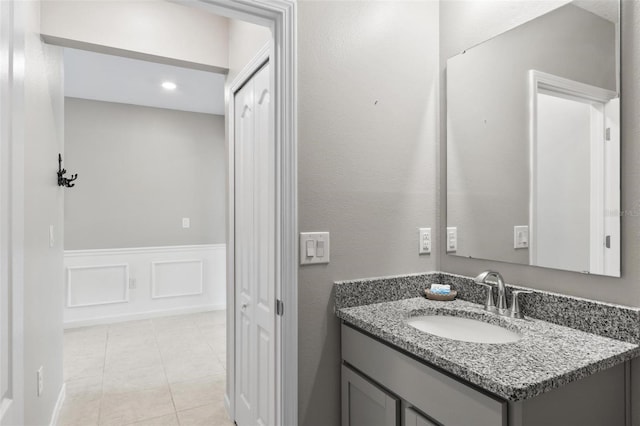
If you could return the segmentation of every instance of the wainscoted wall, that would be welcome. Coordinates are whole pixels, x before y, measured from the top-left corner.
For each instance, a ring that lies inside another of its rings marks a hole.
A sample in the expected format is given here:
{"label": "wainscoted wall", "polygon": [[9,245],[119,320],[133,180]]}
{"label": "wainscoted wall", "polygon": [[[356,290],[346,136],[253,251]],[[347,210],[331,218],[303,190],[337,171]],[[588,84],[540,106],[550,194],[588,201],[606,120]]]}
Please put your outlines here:
{"label": "wainscoted wall", "polygon": [[64,314],[65,328],[183,313],[220,309],[225,308],[226,244],[82,250],[66,250],[64,256],[66,287]]}

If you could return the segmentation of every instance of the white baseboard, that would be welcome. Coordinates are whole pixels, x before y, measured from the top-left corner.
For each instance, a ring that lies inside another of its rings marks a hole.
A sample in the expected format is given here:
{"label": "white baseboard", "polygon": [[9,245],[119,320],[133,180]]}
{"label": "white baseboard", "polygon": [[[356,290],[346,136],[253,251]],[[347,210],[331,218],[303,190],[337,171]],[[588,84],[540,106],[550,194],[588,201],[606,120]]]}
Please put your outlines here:
{"label": "white baseboard", "polygon": [[65,400],[66,394],[66,383],[63,383],[58,396],[56,404],[53,411],[51,419],[50,426],[56,426]]}
{"label": "white baseboard", "polygon": [[150,311],[132,314],[109,316],[84,320],[65,322],[64,325],[64,329],[68,329],[88,326],[108,324],[130,321],[148,319],[166,316],[181,315],[188,314],[211,311],[222,310],[226,309],[226,305],[206,305],[202,306],[198,306],[161,310]]}

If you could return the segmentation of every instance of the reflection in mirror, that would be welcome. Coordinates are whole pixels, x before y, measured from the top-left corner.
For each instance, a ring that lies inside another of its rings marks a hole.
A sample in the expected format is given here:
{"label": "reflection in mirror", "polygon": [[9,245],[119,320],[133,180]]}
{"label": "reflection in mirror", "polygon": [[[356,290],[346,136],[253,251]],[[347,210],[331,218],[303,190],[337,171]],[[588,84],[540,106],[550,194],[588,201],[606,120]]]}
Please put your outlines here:
{"label": "reflection in mirror", "polygon": [[619,48],[619,1],[578,1],[564,5],[449,59],[447,63],[447,228],[453,230],[457,240],[448,244],[450,254],[603,275],[620,276],[619,157],[619,93],[618,62]]}

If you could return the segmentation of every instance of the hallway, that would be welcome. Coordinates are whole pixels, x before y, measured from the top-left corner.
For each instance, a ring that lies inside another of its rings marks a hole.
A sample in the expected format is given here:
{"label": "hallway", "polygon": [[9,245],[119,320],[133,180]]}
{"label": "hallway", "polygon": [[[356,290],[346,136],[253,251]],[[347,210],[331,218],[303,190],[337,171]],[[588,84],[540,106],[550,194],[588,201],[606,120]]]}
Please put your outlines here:
{"label": "hallway", "polygon": [[64,371],[66,387],[66,399],[58,422],[58,426],[131,425],[143,425],[164,426],[231,425],[223,405],[225,382],[225,310],[169,317],[65,330],[64,338]]}

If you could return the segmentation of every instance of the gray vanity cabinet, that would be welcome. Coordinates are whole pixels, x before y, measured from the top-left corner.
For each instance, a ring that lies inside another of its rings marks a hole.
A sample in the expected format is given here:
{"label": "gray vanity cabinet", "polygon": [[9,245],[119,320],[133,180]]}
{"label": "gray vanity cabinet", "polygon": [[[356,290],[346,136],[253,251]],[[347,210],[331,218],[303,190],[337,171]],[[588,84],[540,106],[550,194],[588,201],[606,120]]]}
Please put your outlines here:
{"label": "gray vanity cabinet", "polygon": [[413,409],[407,406],[404,411],[404,417],[403,426],[439,426],[424,417]]}
{"label": "gray vanity cabinet", "polygon": [[347,366],[342,365],[342,426],[399,426],[399,399],[381,389]]}
{"label": "gray vanity cabinet", "polygon": [[616,426],[629,425],[629,410],[628,373],[624,364],[620,364],[535,397],[521,401],[507,401],[480,389],[444,372],[350,326],[342,324],[342,426],[372,426],[376,425],[429,426]]}
{"label": "gray vanity cabinet", "polygon": [[[378,387],[386,389],[402,401],[402,406],[416,409],[432,418],[435,424],[442,424],[448,426],[507,426],[507,402],[474,389],[410,357],[379,341],[368,336],[349,326],[342,325],[342,348],[343,372],[353,372],[352,368],[358,370],[367,380],[375,382]],[[345,416],[353,415],[358,408],[349,401],[349,395],[345,395],[345,377],[343,376],[343,426],[354,426],[354,423],[345,422]],[[405,408],[402,421],[404,425],[431,425],[425,421],[419,422],[416,418],[412,424]],[[347,381],[352,377],[347,375]],[[411,411],[417,415],[416,410]]]}

